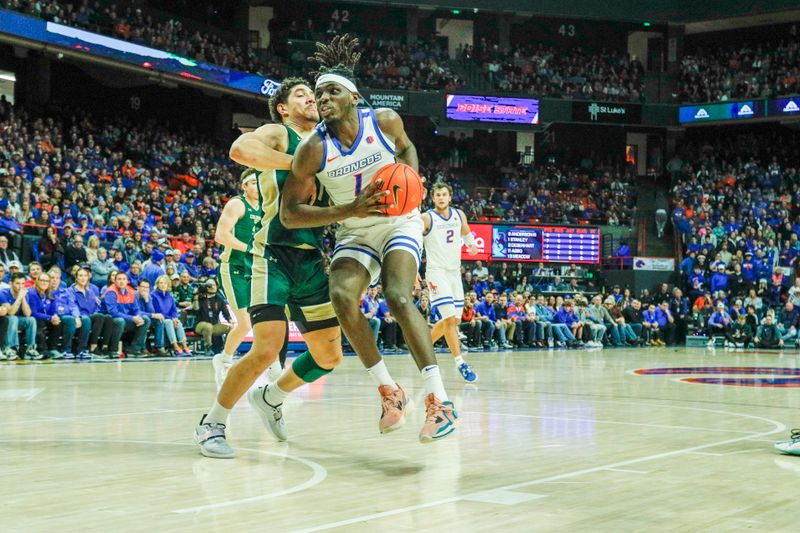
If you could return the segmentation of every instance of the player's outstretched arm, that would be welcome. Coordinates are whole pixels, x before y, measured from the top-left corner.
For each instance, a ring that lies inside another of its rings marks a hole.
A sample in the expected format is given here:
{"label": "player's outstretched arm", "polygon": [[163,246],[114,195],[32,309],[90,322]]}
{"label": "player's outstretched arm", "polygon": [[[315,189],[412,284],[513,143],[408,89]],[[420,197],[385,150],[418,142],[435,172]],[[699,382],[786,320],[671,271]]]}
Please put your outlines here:
{"label": "player's outstretched arm", "polygon": [[398,161],[408,165],[418,172],[419,170],[419,163],[416,148],[408,137],[404,129],[402,118],[393,110],[386,108],[382,108],[375,111],[375,115],[379,125],[381,132],[394,142],[395,146],[395,156]]}
{"label": "player's outstretched arm", "polygon": [[231,159],[247,167],[254,168],[261,171],[272,170],[287,170],[291,168],[293,156],[286,153],[288,137],[285,127],[279,124],[266,124],[252,132],[244,133],[235,140],[230,149],[229,154]]}
{"label": "player's outstretched arm", "polygon": [[281,223],[288,228],[305,228],[318,227],[338,222],[347,218],[374,216],[386,216],[384,211],[389,205],[382,203],[383,199],[390,191],[379,191],[380,181],[376,181],[363,188],[360,194],[351,203],[328,207],[308,205],[307,200],[314,193],[316,171],[320,168],[324,154],[322,142],[318,135],[312,135],[301,142],[297,149],[291,171],[287,177],[281,196],[280,217]]}
{"label": "player's outstretched arm", "polygon": [[241,241],[235,237],[234,230],[236,222],[245,214],[245,208],[244,204],[240,198],[234,197],[227,202],[222,212],[216,228],[215,237],[215,242],[222,245],[227,249],[232,249],[244,252],[248,251],[247,243]]}
{"label": "player's outstretched arm", "polygon": [[461,221],[461,235],[464,241],[468,248],[469,255],[476,255],[478,251],[474,236],[472,235],[470,227],[467,221],[467,218],[463,210],[457,208]]}

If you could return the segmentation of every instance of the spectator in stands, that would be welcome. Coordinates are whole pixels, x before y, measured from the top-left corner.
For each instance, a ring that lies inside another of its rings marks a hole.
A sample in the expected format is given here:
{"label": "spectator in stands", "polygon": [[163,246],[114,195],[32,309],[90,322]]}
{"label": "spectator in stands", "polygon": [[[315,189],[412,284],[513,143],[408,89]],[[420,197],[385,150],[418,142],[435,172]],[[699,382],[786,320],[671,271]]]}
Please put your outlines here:
{"label": "spectator in stands", "polygon": [[22,242],[22,232],[20,224],[14,217],[11,205],[8,205],[4,211],[3,215],[0,219],[0,234],[11,240],[14,249],[20,249]]}
{"label": "spectator in stands", "polygon": [[57,230],[55,226],[48,226],[44,235],[39,241],[39,262],[46,268],[57,264],[60,258],[63,257],[64,251],[63,246],[58,236]]}
{"label": "spectator in stands", "polygon": [[118,271],[124,272],[127,274],[129,270],[130,266],[124,259],[123,252],[118,249],[113,249],[113,262],[114,268]]}
{"label": "spectator in stands", "polygon": [[108,253],[106,249],[102,247],[97,249],[97,259],[90,263],[90,267],[92,274],[92,283],[98,287],[103,287],[107,284],[109,275],[115,268],[113,261],[108,258]]}
{"label": "spectator in stands", "polygon": [[[165,275],[158,277],[156,284],[157,289],[153,292],[153,305],[156,312],[164,316],[164,330],[175,355],[180,357],[191,355],[191,351],[188,345],[185,331],[180,319],[175,299],[170,290],[170,279]],[[160,343],[157,336],[155,342],[156,346],[163,345],[163,339]]]}
{"label": "spectator in stands", "polygon": [[177,303],[179,310],[187,310],[192,307],[195,294],[195,287],[191,284],[189,274],[185,272],[179,275],[180,283],[177,288],[173,288],[173,292],[176,298]]}
{"label": "spectator in stands", "polygon": [[[152,253],[150,261],[144,268],[141,275],[141,278],[146,279],[153,285],[159,277],[165,275],[165,271],[163,267],[165,256],[162,252],[156,249]],[[189,301],[191,302],[192,295],[189,295]]]}
{"label": "spectator in stands", "polygon": [[99,355],[107,355],[111,350],[102,350],[100,339],[107,342],[116,335],[114,331],[115,323],[110,315],[101,313],[100,307],[99,288],[90,282],[91,271],[85,267],[79,269],[76,275],[76,281],[70,288],[74,302],[78,309],[81,324],[80,333],[77,343],[76,353],[80,359],[89,358],[92,354]]}
{"label": "spectator in stands", "polygon": [[195,262],[195,256],[194,252],[190,250],[186,252],[183,259],[184,263],[185,270],[189,275],[191,280],[193,281],[197,280],[200,276],[200,270],[199,266]]}
{"label": "spectator in stands", "polygon": [[79,233],[73,237],[72,242],[67,245],[65,253],[64,264],[65,269],[68,271],[75,265],[85,264],[88,260],[86,250],[83,245],[83,238]]}
{"label": "spectator in stands", "polygon": [[82,264],[90,264],[97,259],[98,254],[98,250],[100,246],[100,242],[98,236],[93,234],[88,236],[87,244],[85,248],[86,255],[86,259]]}
{"label": "spectator in stands", "polygon": [[42,273],[42,267],[40,263],[34,261],[28,264],[28,277],[25,282],[25,288],[34,288],[38,279],[38,275]]}
{"label": "spectator in stands", "polygon": [[488,269],[483,265],[482,261],[478,260],[475,267],[472,271],[472,278],[476,281],[484,281],[488,279],[489,273]]}
{"label": "spectator in stands", "polygon": [[62,341],[63,337],[63,324],[57,312],[56,303],[52,295],[49,275],[45,273],[40,273],[37,278],[35,287],[26,294],[32,317],[36,320],[36,344],[39,356],[33,359],[42,359],[46,357],[53,359],[60,359],[64,358]]}
{"label": "spectator in stands", "polygon": [[225,300],[219,293],[216,281],[209,279],[199,284],[197,293],[194,298],[192,308],[196,311],[197,319],[195,326],[195,332],[203,337],[206,352],[218,353],[222,349],[221,341],[214,345],[214,337],[219,338],[231,329],[229,325],[221,323],[219,317],[221,313],[229,324],[233,320]]}
{"label": "spectator in stands", "polygon": [[[32,315],[27,296],[30,289],[25,288],[25,275],[19,271],[10,275],[10,288],[0,291],[0,306],[8,320],[8,327],[4,354],[8,360],[14,360],[26,356],[31,359],[39,360],[43,358],[36,348],[37,326],[35,319]],[[19,344],[19,330],[25,331],[25,351]]]}
{"label": "spectator in stands", "polygon": [[[113,282],[105,293],[103,300],[104,309],[114,320],[117,325],[114,331],[119,331],[120,337],[130,333],[131,339],[127,347],[123,348],[123,352],[129,357],[136,358],[141,358],[147,355],[144,351],[147,332],[150,326],[150,319],[140,314],[136,299],[136,293],[129,286],[127,273],[118,270],[114,277]],[[114,337],[109,344],[111,349],[116,349],[121,338]]]}
{"label": "spectator in stands", "polygon": [[19,262],[19,258],[16,252],[9,248],[9,242],[8,237],[4,235],[0,235],[0,265],[3,265],[6,271],[8,271],[10,263],[13,261]]}

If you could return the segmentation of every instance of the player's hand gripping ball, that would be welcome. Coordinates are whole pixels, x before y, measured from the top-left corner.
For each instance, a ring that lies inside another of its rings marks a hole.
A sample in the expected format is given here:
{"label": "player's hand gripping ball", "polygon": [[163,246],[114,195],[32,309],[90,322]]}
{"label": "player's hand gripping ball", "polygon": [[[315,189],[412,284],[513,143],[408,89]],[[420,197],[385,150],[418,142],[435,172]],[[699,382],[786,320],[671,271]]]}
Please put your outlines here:
{"label": "player's hand gripping ball", "polygon": [[423,197],[424,187],[420,175],[411,167],[402,163],[394,163],[383,167],[376,172],[371,181],[381,180],[382,183],[379,190],[390,192],[384,198],[384,203],[390,206],[385,211],[387,215],[394,216],[406,214],[418,207]]}

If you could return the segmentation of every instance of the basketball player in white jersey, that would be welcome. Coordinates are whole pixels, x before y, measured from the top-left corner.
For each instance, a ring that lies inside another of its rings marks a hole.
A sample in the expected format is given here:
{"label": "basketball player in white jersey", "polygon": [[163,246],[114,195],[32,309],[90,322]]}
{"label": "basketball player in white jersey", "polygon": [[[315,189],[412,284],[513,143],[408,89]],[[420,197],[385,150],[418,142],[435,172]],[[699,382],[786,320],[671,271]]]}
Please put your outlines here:
{"label": "basketball player in white jersey", "polygon": [[[359,306],[360,297],[369,286],[381,282],[391,312],[402,328],[411,352],[424,378],[426,390],[426,421],[418,437],[422,443],[443,439],[454,432],[457,414],[445,391],[436,361],[427,325],[413,303],[412,291],[421,259],[423,225],[417,209],[406,215],[388,216],[384,213],[388,191],[378,192],[380,183],[371,184],[371,179],[379,169],[398,160],[418,169],[417,151],[406,134],[400,116],[390,109],[361,109],[357,107],[360,97],[354,81],[353,69],[361,54],[355,51],[358,41],[345,34],[334,38],[330,45],[317,44],[318,51],[314,58],[322,68],[316,79],[315,96],[323,123],[317,126],[316,134],[305,139],[298,148],[284,190],[280,212],[281,221],[288,228],[313,227],[340,222],[330,269],[330,295],[338,318],[347,337],[378,386],[383,409],[378,429],[384,433],[402,427],[407,403],[406,393],[391,377],[378,350],[372,331]],[[316,177],[331,197],[332,207],[310,206],[306,202],[315,185]]]}
{"label": "basketball player in white jersey", "polygon": [[457,367],[465,381],[474,383],[478,379],[477,375],[461,356],[461,347],[458,335],[458,325],[461,320],[461,312],[464,306],[464,296],[460,270],[461,262],[461,243],[462,237],[471,255],[477,254],[477,247],[463,211],[450,206],[452,195],[452,188],[445,183],[438,182],[432,185],[432,196],[435,208],[421,214],[424,225],[424,246],[427,258],[426,281],[430,294],[431,307],[437,307],[441,318],[435,325],[431,332],[434,345],[444,335]]}

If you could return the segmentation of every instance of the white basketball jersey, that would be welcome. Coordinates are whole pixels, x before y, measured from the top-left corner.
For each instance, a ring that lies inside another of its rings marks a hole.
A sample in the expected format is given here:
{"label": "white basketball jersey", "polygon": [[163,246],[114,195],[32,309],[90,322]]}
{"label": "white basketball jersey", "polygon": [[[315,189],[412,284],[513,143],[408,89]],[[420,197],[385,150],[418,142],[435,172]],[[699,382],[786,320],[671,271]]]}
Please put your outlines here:
{"label": "white basketball jersey", "polygon": [[458,210],[451,207],[448,219],[443,217],[433,209],[428,211],[431,219],[430,230],[424,234],[424,247],[427,258],[427,270],[460,270],[461,258],[461,229],[462,221]]}
{"label": "white basketball jersey", "polygon": [[[370,109],[357,109],[360,120],[360,129],[352,147],[348,150],[344,150],[339,142],[322,122],[316,128],[316,132],[322,140],[324,145],[323,162],[316,176],[329,194],[333,205],[342,205],[352,202],[362,189],[368,185],[375,174],[381,168],[395,162],[395,146],[380,130],[374,111]],[[382,217],[348,218],[342,222],[343,227],[360,228],[394,222],[398,219],[403,220],[411,216],[420,214],[416,209],[407,215],[386,218]]]}

